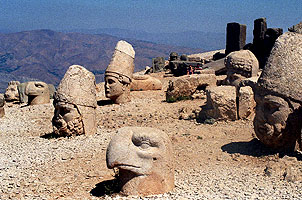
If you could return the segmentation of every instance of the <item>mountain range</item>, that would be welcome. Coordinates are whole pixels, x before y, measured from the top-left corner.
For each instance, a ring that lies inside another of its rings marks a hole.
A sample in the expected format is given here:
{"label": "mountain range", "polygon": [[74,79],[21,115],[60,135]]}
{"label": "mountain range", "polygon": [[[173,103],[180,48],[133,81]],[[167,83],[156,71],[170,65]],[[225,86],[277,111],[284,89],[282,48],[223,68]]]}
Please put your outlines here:
{"label": "mountain range", "polygon": [[191,31],[174,32],[168,33],[164,33],[159,30],[155,33],[145,32],[147,31],[132,30],[116,28],[101,28],[99,29],[81,29],[65,30],[62,32],[76,32],[92,34],[107,34],[118,37],[126,38],[130,38],[147,41],[153,42],[159,44],[160,44],[189,47],[192,48],[201,48],[208,51],[220,49],[225,49],[225,41],[226,37],[225,33],[215,32]]}
{"label": "mountain range", "polygon": [[[103,74],[110,61],[115,46],[118,41],[126,38],[104,34],[68,33],[60,32],[45,30],[36,30],[11,33],[0,33],[0,92],[4,92],[8,81],[13,80],[25,81],[34,79],[58,85],[69,66],[76,64],[81,65],[94,73],[98,82],[103,81]],[[203,48],[189,48],[170,45],[158,44],[141,40],[131,39],[126,39],[133,47],[136,53],[135,60],[135,71],[143,69],[147,65],[152,65],[152,58],[157,57],[163,57],[168,58],[170,52],[174,51],[180,54],[190,54],[204,52]]]}

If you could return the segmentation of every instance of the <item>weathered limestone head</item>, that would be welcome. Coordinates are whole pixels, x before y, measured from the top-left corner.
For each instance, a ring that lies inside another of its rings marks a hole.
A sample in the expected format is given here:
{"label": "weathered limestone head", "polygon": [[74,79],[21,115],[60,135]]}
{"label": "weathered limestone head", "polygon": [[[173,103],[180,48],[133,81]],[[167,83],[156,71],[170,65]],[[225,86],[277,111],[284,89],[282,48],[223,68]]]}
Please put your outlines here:
{"label": "weathered limestone head", "polygon": [[28,105],[32,105],[45,104],[50,102],[50,97],[48,85],[46,83],[39,81],[31,81],[33,82],[28,82],[25,89],[25,93],[28,97]]}
{"label": "weathered limestone head", "polygon": [[301,129],[301,124],[302,84],[302,34],[287,32],[277,39],[270,56],[262,73],[257,83],[257,87],[255,88],[256,114],[254,121],[254,126],[255,132],[260,141],[269,146],[276,149],[282,149],[293,150]]}
{"label": "weathered limestone head", "polygon": [[59,136],[66,136],[86,134],[92,134],[96,133],[96,117],[95,110],[97,105],[96,98],[96,89],[95,79],[94,75],[83,67],[78,65],[72,65],[68,69],[60,83],[54,95],[54,99],[53,103],[55,108],[54,115],[52,121],[54,133]]}
{"label": "weathered limestone head", "polygon": [[259,63],[257,59],[253,53],[251,51],[247,50],[241,50],[239,51],[235,51],[230,53],[225,59],[225,64],[227,71],[227,79],[228,84],[233,85],[237,85],[242,79],[249,78],[255,76],[257,76],[257,74],[259,70]]}
{"label": "weathered limestone head", "polygon": [[4,95],[5,99],[5,101],[19,101],[19,95],[18,90],[17,88],[20,83],[19,81],[10,81],[8,84],[8,86],[6,90]]}
{"label": "weathered limestone head", "polygon": [[147,195],[164,193],[174,189],[174,171],[172,145],[168,136],[163,132],[157,129],[144,127],[123,127],[117,131],[116,135],[111,140],[107,149],[106,157],[107,167],[110,168],[119,168],[119,174],[118,179],[121,192],[126,195]]}
{"label": "weathered limestone head", "polygon": [[106,97],[110,98],[113,102],[118,104],[128,102],[130,101],[130,84],[132,80],[132,76],[134,71],[134,62],[135,52],[133,48],[130,44],[125,41],[119,41],[115,47],[115,51],[110,62],[110,63],[105,72],[105,91]]}
{"label": "weathered limestone head", "polygon": [[0,94],[0,118],[2,118],[5,114],[4,106],[5,104],[5,99],[3,94]]}

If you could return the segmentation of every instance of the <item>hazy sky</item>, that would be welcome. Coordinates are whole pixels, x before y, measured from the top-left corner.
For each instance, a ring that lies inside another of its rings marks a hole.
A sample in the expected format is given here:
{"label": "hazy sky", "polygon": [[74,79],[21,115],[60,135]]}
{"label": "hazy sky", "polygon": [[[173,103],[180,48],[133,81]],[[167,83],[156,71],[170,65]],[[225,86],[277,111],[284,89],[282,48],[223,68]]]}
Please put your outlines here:
{"label": "hazy sky", "polygon": [[18,30],[49,29],[55,30],[78,29],[119,28],[152,32],[176,32],[190,30],[216,32],[225,32],[226,24],[230,22],[237,22],[248,25],[248,32],[252,33],[254,20],[261,17],[267,17],[268,27],[280,27],[287,31],[287,28],[302,21],[302,0],[200,0],[127,0],[26,0],[0,0],[0,29]]}

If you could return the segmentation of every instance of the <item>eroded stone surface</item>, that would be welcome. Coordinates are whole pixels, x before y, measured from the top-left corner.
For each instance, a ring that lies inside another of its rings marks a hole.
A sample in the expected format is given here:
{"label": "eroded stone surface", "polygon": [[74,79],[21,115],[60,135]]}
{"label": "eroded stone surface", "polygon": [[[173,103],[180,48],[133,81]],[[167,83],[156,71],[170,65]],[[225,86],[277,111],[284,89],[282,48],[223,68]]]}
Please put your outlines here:
{"label": "eroded stone surface", "polygon": [[133,91],[138,91],[155,90],[161,90],[162,88],[162,84],[160,80],[151,76],[147,75],[135,75],[134,74],[133,79],[130,85],[130,89]]}
{"label": "eroded stone surface", "polygon": [[83,67],[78,65],[74,65],[69,67],[69,68],[62,79],[54,96],[54,101],[53,103],[55,108],[54,115],[52,122],[55,134],[61,136],[66,136],[86,134],[92,134],[96,133],[96,115],[95,110],[97,105],[96,100],[96,88],[95,79],[94,75]]}
{"label": "eroded stone surface", "polygon": [[293,150],[295,148],[295,144],[301,134],[301,120],[302,86],[301,81],[302,67],[302,35],[298,33],[288,32],[278,38],[276,41],[273,49],[265,67],[257,83],[257,86],[255,92],[255,99],[257,104],[256,109],[256,115],[254,121],[254,126],[255,132],[260,141],[272,148],[279,149]]}
{"label": "eroded stone surface", "polygon": [[297,33],[287,32],[278,38],[273,49],[265,67],[258,81],[258,85],[263,88],[270,91],[275,93],[282,94],[282,96],[291,98],[296,100],[302,102],[302,84],[297,83],[301,83],[302,75],[302,39],[302,35]]}
{"label": "eroded stone surface", "polygon": [[0,118],[2,118],[5,114],[4,106],[5,104],[5,99],[3,94],[0,94]]}
{"label": "eroded stone surface", "polygon": [[254,99],[254,94],[252,88],[248,86],[244,87],[242,87],[239,89],[238,96],[239,101],[238,102],[238,118],[241,119],[253,119],[255,115],[255,111],[256,103]]}
{"label": "eroded stone surface", "polygon": [[147,195],[164,193],[174,189],[174,168],[172,146],[170,139],[165,133],[155,128],[141,127],[125,127],[119,129],[116,134],[111,140],[107,149],[106,158],[108,168],[119,168],[119,175],[118,179],[120,186],[121,192],[126,195]]}
{"label": "eroded stone surface", "polygon": [[4,95],[5,99],[5,101],[19,101],[19,95],[18,90],[17,88],[20,83],[19,81],[10,81],[8,84],[8,86],[6,90]]}
{"label": "eroded stone surface", "polygon": [[105,72],[105,91],[106,97],[110,98],[113,102],[118,104],[125,103],[130,101],[130,83],[132,82],[132,78],[134,69],[134,62],[135,52],[131,44],[121,40],[116,44],[115,51],[109,64]]}
{"label": "eroded stone surface", "polygon": [[233,85],[238,85],[239,82],[245,78],[248,78],[256,76],[259,70],[259,64],[257,59],[253,53],[251,51],[247,50],[243,50],[239,51],[236,51],[229,54],[225,59],[225,64],[227,71],[227,79],[228,84]]}
{"label": "eroded stone surface", "polygon": [[213,118],[217,120],[236,120],[237,118],[236,94],[236,88],[233,86],[220,86],[216,87],[211,87],[207,88],[206,93],[207,91],[207,103],[204,111],[203,111],[207,118]]}
{"label": "eroded stone surface", "polygon": [[166,100],[170,102],[173,101],[179,100],[183,98],[189,97],[195,93],[197,89],[202,90],[203,90],[208,86],[216,86],[216,82],[217,82],[215,74],[195,74],[193,75],[187,75],[176,78],[170,81],[169,80],[169,85],[167,90],[166,93]]}

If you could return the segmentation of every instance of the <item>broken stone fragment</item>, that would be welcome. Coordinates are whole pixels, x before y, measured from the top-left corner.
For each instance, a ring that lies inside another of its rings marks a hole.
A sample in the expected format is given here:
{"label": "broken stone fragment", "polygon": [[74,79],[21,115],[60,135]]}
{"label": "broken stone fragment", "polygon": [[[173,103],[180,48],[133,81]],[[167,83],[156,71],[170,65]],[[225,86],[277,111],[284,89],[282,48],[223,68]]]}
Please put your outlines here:
{"label": "broken stone fragment", "polygon": [[131,82],[130,87],[131,91],[139,91],[156,90],[161,90],[162,88],[162,84],[160,80],[151,76],[147,75],[134,75],[133,77],[133,81]]}
{"label": "broken stone fragment", "polygon": [[169,80],[169,85],[167,90],[166,93],[166,98],[167,102],[173,102],[175,101],[184,99],[189,98],[198,90],[204,90],[208,86],[216,86],[216,82],[217,82],[215,74],[195,74],[191,75],[187,75],[179,77],[176,78],[170,81]]}
{"label": "broken stone fragment", "polygon": [[233,86],[220,86],[216,87],[208,87],[206,91],[207,95],[207,102],[205,107],[204,108],[203,112],[205,116],[205,118],[212,118],[218,120],[235,120],[237,119],[237,115],[236,94],[236,88]]}
{"label": "broken stone fragment", "polygon": [[252,88],[248,86],[244,87],[242,87],[239,89],[238,98],[238,118],[241,119],[247,119],[251,120],[254,118],[255,114],[255,109],[256,103],[254,99],[254,94]]}

